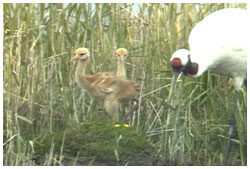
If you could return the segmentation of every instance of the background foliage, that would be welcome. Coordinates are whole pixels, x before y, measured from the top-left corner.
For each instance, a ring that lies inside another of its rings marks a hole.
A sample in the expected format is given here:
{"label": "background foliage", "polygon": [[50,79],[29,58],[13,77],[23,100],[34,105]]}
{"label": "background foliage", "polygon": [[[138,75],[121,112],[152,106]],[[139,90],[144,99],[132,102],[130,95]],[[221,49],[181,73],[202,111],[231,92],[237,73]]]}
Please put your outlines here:
{"label": "background foliage", "polygon": [[[221,165],[228,134],[228,122],[233,110],[233,88],[229,79],[225,77],[212,75],[208,72],[198,79],[192,79],[182,76],[178,81],[176,103],[169,103],[168,97],[172,75],[172,71],[169,62],[172,53],[177,49],[183,47],[188,48],[187,40],[190,32],[194,25],[210,13],[219,9],[229,7],[235,7],[246,8],[246,4],[9,4],[5,3],[3,8],[4,16],[4,50],[3,54],[4,90],[4,113],[3,117],[4,155],[4,165]],[[142,85],[143,89],[139,98],[140,102],[140,107],[131,120],[132,128],[113,128],[103,109],[102,104],[93,100],[77,86],[74,77],[75,65],[69,62],[74,52],[79,47],[86,47],[90,49],[91,60],[87,69],[88,74],[104,71],[114,71],[116,67],[115,50],[120,47],[128,48],[129,56],[126,61],[126,67],[129,78],[135,80]],[[237,133],[233,140],[229,165],[246,165],[246,132],[247,128],[246,115],[246,93],[243,88],[240,92],[240,107],[241,113],[237,118]],[[176,105],[176,109],[170,108],[172,104]]]}

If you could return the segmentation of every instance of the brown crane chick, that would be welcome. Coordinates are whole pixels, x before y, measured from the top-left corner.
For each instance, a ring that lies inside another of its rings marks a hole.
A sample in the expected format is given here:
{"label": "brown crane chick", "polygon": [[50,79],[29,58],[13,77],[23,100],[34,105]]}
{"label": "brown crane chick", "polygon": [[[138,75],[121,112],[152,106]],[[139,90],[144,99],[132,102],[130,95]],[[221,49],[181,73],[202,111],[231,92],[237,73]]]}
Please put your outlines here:
{"label": "brown crane chick", "polygon": [[[116,75],[123,78],[127,79],[127,75],[125,67],[125,61],[127,57],[127,53],[128,53],[126,48],[119,48],[116,50],[116,54],[118,57],[117,70]],[[130,116],[133,111],[137,110],[139,101],[137,99],[133,99],[133,103],[135,103],[135,105],[124,115],[122,119],[125,120],[127,120],[128,116]],[[120,110],[125,110],[124,107],[125,106],[121,106]]]}
{"label": "brown crane chick", "polygon": [[120,48],[116,50],[116,55],[117,53],[118,59],[117,70],[116,75],[120,77],[127,78],[126,70],[125,67],[124,62],[127,56],[127,49],[123,48]]}
{"label": "brown crane chick", "polygon": [[89,50],[86,48],[80,48],[76,50],[75,55],[70,61],[78,60],[78,64],[75,73],[76,82],[81,86],[81,88],[85,89],[91,97],[99,101],[104,101],[104,107],[109,115],[113,118],[114,122],[119,122],[119,107],[120,103],[124,102],[128,102],[128,101],[133,99],[139,95],[140,89],[140,85],[133,81],[122,78],[115,75],[109,72],[99,73],[92,75],[85,74],[85,68],[88,62],[89,58]]}

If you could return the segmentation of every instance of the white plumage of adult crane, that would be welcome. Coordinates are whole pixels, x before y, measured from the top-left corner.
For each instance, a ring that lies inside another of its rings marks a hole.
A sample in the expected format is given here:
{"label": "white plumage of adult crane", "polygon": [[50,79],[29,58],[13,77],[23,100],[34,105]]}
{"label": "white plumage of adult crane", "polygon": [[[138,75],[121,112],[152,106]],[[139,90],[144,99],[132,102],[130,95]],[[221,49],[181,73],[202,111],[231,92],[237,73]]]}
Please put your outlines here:
{"label": "white plumage of adult crane", "polygon": [[[209,70],[213,73],[230,77],[233,81],[233,85],[235,89],[234,104],[234,109],[236,113],[238,111],[237,104],[239,91],[243,83],[246,82],[247,76],[247,58],[248,34],[249,30],[248,23],[247,10],[235,8],[226,8],[214,12],[206,17],[193,28],[189,36],[188,42],[190,50],[184,49],[180,49],[173,53],[170,61],[174,71],[173,82],[173,89],[175,89],[176,80],[179,74],[182,73],[187,76],[192,77],[200,77],[205,71]],[[234,127],[233,123],[230,128],[229,136],[229,140],[224,159],[224,165],[226,163],[230,149],[230,142]]]}

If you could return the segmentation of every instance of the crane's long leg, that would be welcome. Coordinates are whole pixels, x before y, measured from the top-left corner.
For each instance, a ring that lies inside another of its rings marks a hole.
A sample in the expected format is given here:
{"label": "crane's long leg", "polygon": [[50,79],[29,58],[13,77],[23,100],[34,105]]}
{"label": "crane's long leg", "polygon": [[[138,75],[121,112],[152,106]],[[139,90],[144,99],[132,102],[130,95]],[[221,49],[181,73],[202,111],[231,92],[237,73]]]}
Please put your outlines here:
{"label": "crane's long leg", "polygon": [[224,158],[223,163],[223,165],[226,165],[230,152],[231,144],[231,138],[233,134],[235,127],[235,116],[238,112],[238,107],[237,105],[238,101],[239,91],[235,91],[234,98],[234,112],[230,119],[229,124],[230,128],[229,126],[229,132],[228,141],[226,149]]}

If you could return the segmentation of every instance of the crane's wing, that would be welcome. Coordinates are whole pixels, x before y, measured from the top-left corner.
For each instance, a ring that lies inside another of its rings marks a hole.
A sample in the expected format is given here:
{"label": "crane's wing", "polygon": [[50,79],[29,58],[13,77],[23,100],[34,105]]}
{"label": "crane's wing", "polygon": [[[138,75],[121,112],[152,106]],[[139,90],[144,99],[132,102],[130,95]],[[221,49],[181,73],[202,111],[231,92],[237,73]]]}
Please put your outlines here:
{"label": "crane's wing", "polygon": [[113,85],[115,81],[115,73],[113,72],[105,72],[103,73],[99,73],[88,77],[87,79],[90,83],[90,85],[91,87],[96,89],[96,91],[106,94],[109,94],[113,92],[112,84]]}

